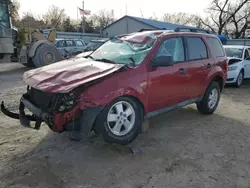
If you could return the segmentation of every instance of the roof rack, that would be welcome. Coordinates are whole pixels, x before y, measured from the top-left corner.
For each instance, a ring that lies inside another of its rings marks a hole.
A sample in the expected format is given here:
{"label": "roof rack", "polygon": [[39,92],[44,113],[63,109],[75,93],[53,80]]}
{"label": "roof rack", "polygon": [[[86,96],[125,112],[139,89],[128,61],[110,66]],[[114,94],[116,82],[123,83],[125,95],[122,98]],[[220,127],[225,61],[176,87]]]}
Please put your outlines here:
{"label": "roof rack", "polygon": [[[172,31],[179,32],[192,32],[201,33],[214,34],[214,33],[208,30],[197,28],[180,27],[179,27],[178,27]],[[139,32],[147,31],[160,30],[169,30],[171,29],[167,29],[163,28],[164,29],[140,29]]]}

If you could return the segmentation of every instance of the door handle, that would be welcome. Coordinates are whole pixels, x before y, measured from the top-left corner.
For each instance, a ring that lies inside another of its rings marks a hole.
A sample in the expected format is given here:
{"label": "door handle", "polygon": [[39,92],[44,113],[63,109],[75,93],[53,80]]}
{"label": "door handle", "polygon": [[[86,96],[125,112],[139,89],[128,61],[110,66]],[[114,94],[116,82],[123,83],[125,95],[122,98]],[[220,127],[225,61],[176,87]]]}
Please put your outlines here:
{"label": "door handle", "polygon": [[179,71],[180,74],[183,74],[188,70],[184,68],[180,68]]}

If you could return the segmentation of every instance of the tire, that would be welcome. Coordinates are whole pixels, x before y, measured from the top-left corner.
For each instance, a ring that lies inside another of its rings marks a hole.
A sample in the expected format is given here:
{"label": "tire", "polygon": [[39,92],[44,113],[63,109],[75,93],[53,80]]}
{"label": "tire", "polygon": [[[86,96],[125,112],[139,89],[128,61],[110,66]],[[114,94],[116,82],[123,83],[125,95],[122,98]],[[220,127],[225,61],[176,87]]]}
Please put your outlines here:
{"label": "tire", "polygon": [[30,59],[32,58],[28,59],[27,63],[23,63],[23,65],[29,68],[31,68],[35,67],[35,66],[32,59]]}
{"label": "tire", "polygon": [[239,74],[235,83],[235,86],[239,88],[242,84],[244,77],[244,72],[242,69]]}
{"label": "tire", "polygon": [[[58,50],[57,50],[55,46],[47,44],[43,44],[37,48],[35,54],[35,55],[32,59],[35,66],[37,67],[41,67],[47,65],[52,64],[61,60],[61,55]],[[45,55],[49,54],[48,55],[48,56]],[[47,56],[47,60],[46,58]]]}
{"label": "tire", "polygon": [[[119,97],[108,105],[98,116],[96,120],[94,128],[94,132],[102,137],[106,141],[110,143],[114,143],[122,145],[125,145],[131,143],[139,134],[141,130],[142,121],[143,117],[142,108],[135,101],[130,98],[126,97]],[[128,114],[132,114],[126,117],[123,113],[124,116],[120,115],[121,119],[117,121],[118,115],[115,115],[119,112],[115,109],[118,109],[121,113],[126,112],[127,109],[131,109],[130,110]],[[124,109],[120,110],[121,108],[116,107],[121,105],[122,104],[123,108]],[[119,122],[123,122],[120,126],[118,124]],[[126,127],[124,122],[127,122],[127,126]],[[126,120],[129,120],[130,124]],[[116,130],[115,126],[116,124],[117,128]],[[110,118],[107,117],[110,116]],[[108,114],[113,114],[111,115]]]}
{"label": "tire", "polygon": [[[213,114],[217,107],[219,103],[220,99],[220,87],[218,82],[216,82],[212,81],[208,87],[205,93],[201,102],[197,103],[197,108],[200,113],[208,115],[211,114]],[[214,102],[211,100],[213,93],[214,95]],[[215,96],[217,92],[217,97],[215,97]]]}

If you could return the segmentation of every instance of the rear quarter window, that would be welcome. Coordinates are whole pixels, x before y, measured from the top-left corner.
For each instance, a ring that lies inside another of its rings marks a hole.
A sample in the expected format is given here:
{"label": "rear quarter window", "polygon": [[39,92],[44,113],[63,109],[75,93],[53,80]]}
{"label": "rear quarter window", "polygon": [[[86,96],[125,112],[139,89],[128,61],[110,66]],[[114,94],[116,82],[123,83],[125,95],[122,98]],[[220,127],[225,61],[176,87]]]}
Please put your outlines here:
{"label": "rear quarter window", "polygon": [[220,42],[219,39],[212,37],[207,37],[206,40],[207,38],[207,42],[211,49],[217,58],[218,57],[224,57],[225,55],[223,48],[223,47]]}

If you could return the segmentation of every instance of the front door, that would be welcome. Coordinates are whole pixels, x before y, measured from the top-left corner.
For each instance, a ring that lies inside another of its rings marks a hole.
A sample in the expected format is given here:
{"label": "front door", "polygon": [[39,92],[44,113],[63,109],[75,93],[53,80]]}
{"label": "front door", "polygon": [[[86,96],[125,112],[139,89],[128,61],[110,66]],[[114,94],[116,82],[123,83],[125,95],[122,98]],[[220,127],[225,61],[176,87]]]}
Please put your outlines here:
{"label": "front door", "polygon": [[244,77],[246,78],[250,78],[250,55],[249,57],[250,52],[250,48],[249,48],[245,50],[244,57],[244,61],[243,59],[245,68],[245,73]]}
{"label": "front door", "polygon": [[190,75],[188,73],[187,64],[185,61],[185,54],[183,38],[181,37],[174,37],[176,38],[171,38],[164,40],[157,51],[156,56],[167,56],[172,55],[174,62],[174,66],[164,67],[150,68],[148,74],[149,85],[148,96],[148,102],[149,110],[152,111],[158,110],[184,101],[187,99],[187,89]]}

